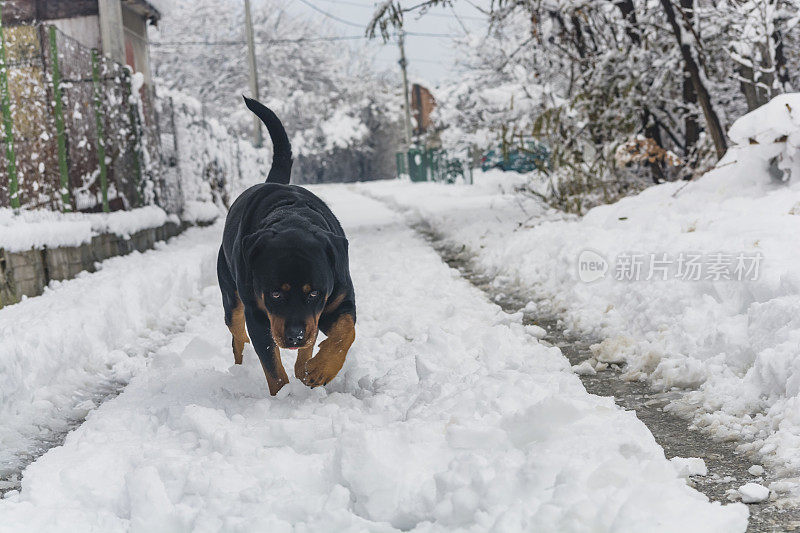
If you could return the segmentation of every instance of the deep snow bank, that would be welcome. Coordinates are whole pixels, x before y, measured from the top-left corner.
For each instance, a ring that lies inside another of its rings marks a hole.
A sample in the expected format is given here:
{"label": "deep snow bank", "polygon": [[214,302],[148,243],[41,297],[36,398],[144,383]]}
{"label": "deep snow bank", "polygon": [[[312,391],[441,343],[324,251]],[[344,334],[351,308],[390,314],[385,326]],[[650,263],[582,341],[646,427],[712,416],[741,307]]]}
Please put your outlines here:
{"label": "deep snow bank", "polygon": [[[26,470],[22,492],[0,501],[0,531],[400,531],[704,532],[730,533],[745,530],[747,511],[744,506],[712,504],[686,484],[636,416],[617,407],[611,399],[588,395],[557,348],[541,345],[517,315],[506,314],[441,262],[436,253],[381,205],[337,186],[318,189],[341,217],[350,239],[351,267],[359,305],[358,337],[339,376],[325,388],[310,389],[293,379],[274,399],[267,395],[263,374],[252,348],[247,346],[243,366],[232,366],[229,334],[222,320],[217,287],[201,290],[201,309],[119,396],[91,413],[85,424]],[[283,351],[284,363],[291,370],[292,352]]]}
{"label": "deep snow bank", "polygon": [[95,407],[93,395],[114,389],[116,383],[124,383],[143,367],[148,351],[162,343],[165,334],[184,320],[201,288],[216,283],[214,266],[221,225],[208,228],[193,228],[166,243],[158,243],[155,250],[142,254],[138,252],[104,261],[95,274],[82,273],[74,280],[51,283],[43,295],[0,309],[0,476],[17,469],[21,458],[36,448],[38,441],[66,428],[71,420],[79,419]]}
{"label": "deep snow bank", "polygon": [[[656,386],[698,389],[670,407],[695,416],[695,422],[725,437],[741,438],[748,448],[765,453],[774,466],[785,466],[788,474],[800,468],[800,357],[800,166],[800,94],[785,95],[737,121],[730,131],[735,144],[713,170],[692,183],[666,183],[611,205],[596,207],[580,220],[547,221],[559,216],[520,194],[510,194],[506,175],[494,173],[476,176],[476,188],[423,184],[412,189],[391,183],[365,185],[365,191],[404,206],[453,240],[477,252],[487,269],[518,280],[549,299],[553,309],[567,317],[572,326],[601,335],[606,340],[598,349],[598,356],[626,361],[628,379],[649,377]],[[578,260],[587,249],[584,259],[605,261],[605,277],[588,284],[578,274]],[[777,167],[789,169],[792,179],[784,184],[770,174],[770,159],[777,157]],[[640,272],[635,277],[630,267],[638,257]],[[694,256],[700,266],[689,271],[688,260]]]}

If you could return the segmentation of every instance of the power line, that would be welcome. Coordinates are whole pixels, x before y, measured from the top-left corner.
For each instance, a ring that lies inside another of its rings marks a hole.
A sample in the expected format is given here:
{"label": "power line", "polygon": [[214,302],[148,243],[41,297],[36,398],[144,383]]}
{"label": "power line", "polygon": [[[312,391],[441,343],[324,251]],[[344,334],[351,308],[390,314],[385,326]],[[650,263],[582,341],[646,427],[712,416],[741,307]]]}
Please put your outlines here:
{"label": "power line", "polygon": [[[425,63],[445,65],[450,64],[446,61],[440,60],[425,59],[415,58],[407,58],[409,64],[414,63]],[[375,60],[390,63],[397,63],[397,59],[390,58],[376,57]]]}
{"label": "power line", "polygon": [[412,62],[422,63],[437,64],[445,65],[450,64],[446,61],[438,60],[425,59],[415,58],[409,58],[409,61]]}
{"label": "power line", "polygon": [[[256,41],[255,44],[263,45],[274,44],[290,44],[307,42],[330,41],[355,40],[367,39],[365,36],[333,36],[331,37],[318,37],[287,39],[271,39],[260,41]],[[246,45],[246,41],[242,40],[240,41],[175,41],[151,42],[150,45],[155,47],[166,46],[199,45],[202,46],[237,46]]]}
{"label": "power line", "polygon": [[298,0],[304,4],[327,17],[347,25],[364,29],[365,25],[360,24],[349,21],[336,16],[323,10],[306,0]]}
{"label": "power line", "polygon": [[[271,39],[256,41],[255,44],[263,45],[278,44],[292,44],[308,42],[340,41],[347,40],[364,40],[369,38],[362,35],[353,35],[349,36],[340,36],[322,37]],[[243,40],[237,41],[174,41],[152,42],[149,45],[155,47],[170,46],[181,46],[185,45],[200,46],[240,46],[248,44]],[[406,32],[406,35],[421,37],[436,38],[453,38],[458,36],[450,34],[443,34],[419,32]]]}
{"label": "power line", "polygon": [[420,32],[406,31],[405,34],[407,35],[423,37],[446,38],[454,38],[459,37],[459,35],[449,34],[436,33]]}
{"label": "power line", "polygon": [[[373,9],[376,7],[371,4],[366,4],[358,2],[345,0],[322,0],[322,1],[335,4],[343,4],[350,5],[367,9]],[[452,19],[453,16],[441,13],[432,13],[428,12],[423,15],[425,17],[432,17]],[[461,18],[467,20],[471,20],[485,22],[487,19],[479,17],[464,15],[457,15]]]}
{"label": "power line", "polygon": [[[362,29],[366,28],[366,24],[360,24],[341,18],[319,8],[307,0],[297,0],[310,7],[316,11],[332,19],[344,24],[354,27],[362,28]],[[457,37],[457,35],[436,33],[420,32],[412,32],[408,31],[404,33],[407,35],[425,37],[433,37],[450,38]]]}

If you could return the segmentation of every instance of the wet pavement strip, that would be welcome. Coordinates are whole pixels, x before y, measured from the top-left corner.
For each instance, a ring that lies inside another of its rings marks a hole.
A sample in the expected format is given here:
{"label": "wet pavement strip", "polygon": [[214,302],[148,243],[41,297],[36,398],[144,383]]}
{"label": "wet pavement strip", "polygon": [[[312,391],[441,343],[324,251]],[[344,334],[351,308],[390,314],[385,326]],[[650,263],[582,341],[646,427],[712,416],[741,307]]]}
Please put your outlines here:
{"label": "wet pavement strip", "polygon": [[[750,466],[761,463],[756,456],[736,451],[736,443],[718,441],[695,429],[690,429],[690,422],[663,410],[668,403],[683,393],[679,391],[661,392],[652,390],[647,382],[627,381],[621,378],[621,370],[614,365],[593,375],[579,375],[580,379],[589,393],[601,396],[612,396],[617,404],[626,409],[635,411],[637,416],[650,430],[658,444],[663,447],[666,457],[698,457],[704,460],[708,470],[707,476],[690,476],[688,483],[713,501],[728,503],[736,500],[737,489],[745,483],[753,481],[767,486],[777,479],[764,472],[762,481],[748,472]],[[589,347],[601,340],[586,337],[566,329],[562,321],[551,313],[530,312],[531,307],[536,309],[536,295],[506,281],[489,275],[479,267],[473,256],[465,247],[452,245],[426,225],[416,223],[415,228],[431,245],[448,265],[460,272],[461,276],[481,290],[505,311],[510,313],[523,312],[523,324],[536,325],[545,329],[546,334],[542,340],[560,348],[571,364],[575,365],[594,357]],[[747,533],[800,531],[800,508],[791,502],[777,500],[749,505],[750,515]]]}

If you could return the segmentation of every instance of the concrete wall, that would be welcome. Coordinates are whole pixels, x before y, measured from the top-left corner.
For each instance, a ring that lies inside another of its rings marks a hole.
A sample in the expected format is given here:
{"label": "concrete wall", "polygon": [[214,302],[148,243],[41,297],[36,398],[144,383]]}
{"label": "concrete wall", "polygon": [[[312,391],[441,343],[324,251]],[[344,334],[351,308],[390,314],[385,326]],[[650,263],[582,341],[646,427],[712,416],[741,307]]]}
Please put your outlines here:
{"label": "concrete wall", "polygon": [[128,240],[114,234],[105,234],[96,236],[88,243],[75,247],[62,247],[11,253],[0,249],[0,308],[20,301],[23,296],[39,296],[50,281],[72,279],[82,271],[96,272],[96,264],[111,257],[123,255],[136,251],[143,252],[153,248],[156,242],[176,236],[190,226],[186,223],[179,225],[168,221],[164,226],[143,230],[132,235]]}
{"label": "concrete wall", "polygon": [[87,48],[101,48],[99,25],[99,19],[97,15],[70,18],[50,20],[46,23],[54,25],[65,34],[74,39]]}

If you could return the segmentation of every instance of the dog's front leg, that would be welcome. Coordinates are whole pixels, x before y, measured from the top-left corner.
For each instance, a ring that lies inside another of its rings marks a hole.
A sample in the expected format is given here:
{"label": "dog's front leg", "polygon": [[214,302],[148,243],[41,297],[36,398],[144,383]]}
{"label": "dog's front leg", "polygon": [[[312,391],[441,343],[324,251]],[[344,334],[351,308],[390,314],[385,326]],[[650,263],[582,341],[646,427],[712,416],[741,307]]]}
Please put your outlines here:
{"label": "dog's front leg", "polygon": [[340,316],[325,333],[328,337],[321,342],[317,354],[305,364],[305,376],[304,383],[311,387],[327,384],[336,376],[343,365],[348,351],[355,339],[354,319],[351,315],[345,313]]}
{"label": "dog's front leg", "polygon": [[270,324],[266,314],[261,309],[245,308],[245,318],[252,345],[255,349],[259,358],[266,377],[270,393],[273,397],[289,380],[280,358],[280,352],[274,341],[270,332]]}
{"label": "dog's front leg", "polygon": [[299,348],[297,358],[295,364],[295,374],[296,378],[304,382],[306,378],[306,364],[312,357],[314,347],[312,343],[311,347]]}

